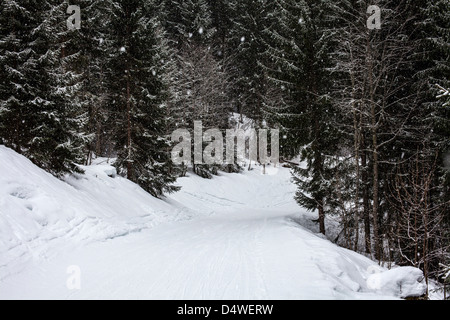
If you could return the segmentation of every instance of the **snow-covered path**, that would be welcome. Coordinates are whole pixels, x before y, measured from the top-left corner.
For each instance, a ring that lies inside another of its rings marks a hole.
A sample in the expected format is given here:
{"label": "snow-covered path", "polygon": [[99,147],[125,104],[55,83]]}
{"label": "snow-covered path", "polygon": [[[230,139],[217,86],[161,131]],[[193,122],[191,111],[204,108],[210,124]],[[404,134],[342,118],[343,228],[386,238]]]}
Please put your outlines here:
{"label": "snow-covered path", "polygon": [[[371,297],[357,292],[364,289],[365,280],[360,276],[371,263],[350,252],[338,248],[287,221],[283,213],[257,210],[232,214],[224,214],[192,221],[169,223],[143,232],[104,242],[97,242],[71,252],[65,253],[50,261],[31,266],[19,275],[8,278],[1,285],[0,298],[99,299],[309,299],[337,299]],[[65,284],[70,275],[66,273],[68,267],[74,265],[80,268],[81,290],[69,290]]]}
{"label": "snow-covered path", "polygon": [[[204,180],[196,176],[180,179],[183,190],[163,201],[152,198],[128,181],[119,177],[111,178],[106,173],[112,168],[99,166],[87,169],[85,176],[69,180],[70,185],[55,179],[11,151],[0,148],[0,161],[15,164],[0,173],[0,299],[241,299],[368,299],[393,298],[397,285],[387,291],[376,290],[368,281],[376,264],[363,256],[336,246],[316,233],[301,226],[297,221],[303,221],[303,225],[311,224],[313,216],[300,209],[292,198],[296,188],[290,183],[289,169],[269,170],[269,175],[263,175],[257,170],[240,174],[224,174],[211,180]],[[409,285],[415,289],[419,286],[414,278]],[[81,288],[72,287],[78,278]]]}

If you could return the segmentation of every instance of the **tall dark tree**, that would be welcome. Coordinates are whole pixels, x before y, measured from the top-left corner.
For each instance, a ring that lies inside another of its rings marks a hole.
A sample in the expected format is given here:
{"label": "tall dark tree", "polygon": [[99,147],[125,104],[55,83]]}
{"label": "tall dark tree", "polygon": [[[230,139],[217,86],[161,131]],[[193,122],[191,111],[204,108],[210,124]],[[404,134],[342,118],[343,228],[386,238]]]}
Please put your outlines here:
{"label": "tall dark tree", "polygon": [[2,55],[2,83],[1,87],[2,107],[1,115],[2,133],[5,144],[24,154],[38,165],[57,176],[76,170],[75,164],[83,160],[81,154],[84,136],[83,132],[78,130],[82,122],[80,103],[74,98],[79,88],[79,80],[77,74],[70,69],[70,63],[73,57],[64,54],[68,30],[66,24],[65,5],[48,1],[43,2],[27,1],[23,2],[5,1],[2,4],[2,39],[7,40],[0,42],[3,46]]}
{"label": "tall dark tree", "polygon": [[331,83],[331,76],[328,70],[331,66],[330,55],[333,49],[332,34],[329,30],[330,22],[327,15],[329,7],[327,1],[295,1],[286,0],[277,2],[278,6],[275,11],[277,19],[273,28],[267,31],[269,37],[268,62],[266,69],[273,84],[277,86],[285,100],[277,99],[282,105],[275,104],[267,110],[271,115],[272,123],[279,123],[286,138],[282,140],[282,153],[286,156],[294,156],[301,153],[301,159],[307,162],[306,168],[293,168],[294,182],[299,186],[296,198],[299,204],[311,210],[318,210],[319,216],[320,231],[325,234],[325,209],[332,204],[331,194],[332,190],[331,182],[335,165],[334,155],[338,150],[338,141],[339,135],[333,125],[337,115],[328,95]]}
{"label": "tall dark tree", "polygon": [[[416,225],[417,231],[416,235],[422,239],[415,248],[420,252],[421,266],[427,277],[437,275],[441,269],[440,265],[446,262],[447,257],[443,253],[448,249],[448,218],[444,217],[448,209],[450,198],[448,194],[450,172],[445,165],[445,156],[450,148],[450,114],[448,106],[439,97],[441,90],[450,86],[450,80],[448,76],[450,72],[450,48],[448,44],[450,40],[450,18],[448,14],[450,3],[446,1],[405,1],[404,5],[408,14],[411,18],[411,22],[408,26],[408,41],[414,44],[415,49],[413,54],[409,57],[411,63],[408,69],[402,70],[405,78],[411,78],[413,81],[408,90],[414,94],[416,109],[408,124],[408,135],[401,139],[403,151],[407,160],[406,168],[400,173],[407,176],[410,180],[416,177],[410,172],[415,172],[421,167],[421,173],[420,179],[425,180],[428,175],[432,177],[428,184],[421,183],[419,188],[422,192],[427,186],[429,190],[426,196],[417,195],[416,202],[426,206],[432,210],[423,209]],[[401,261],[408,260],[413,261],[416,257],[414,252],[407,252],[397,256],[396,259]],[[399,250],[404,251],[405,246],[412,246],[411,241],[398,241]],[[404,210],[397,210],[403,216],[408,212],[413,212],[416,206],[411,204]],[[417,194],[414,184],[409,183],[408,188],[408,195]],[[407,156],[416,150],[412,157]],[[416,164],[420,161],[421,166]]]}
{"label": "tall dark tree", "polygon": [[221,59],[228,59],[232,54],[236,48],[231,46],[233,30],[235,26],[234,22],[235,16],[239,13],[238,9],[237,0],[208,0],[211,14],[211,26],[215,31],[212,43],[214,53],[217,58]]}
{"label": "tall dark tree", "polygon": [[107,126],[106,120],[108,115],[108,110],[106,105],[108,91],[106,78],[107,74],[107,64],[110,51],[110,39],[109,20],[111,15],[112,5],[111,1],[103,0],[75,0],[70,2],[70,5],[79,5],[81,12],[81,28],[73,30],[68,34],[68,41],[65,48],[65,54],[73,55],[76,52],[75,58],[71,60],[71,68],[80,75],[81,83],[81,89],[76,97],[82,106],[86,121],[83,129],[88,134],[88,138],[85,148],[86,163],[90,164],[93,156],[111,156],[113,151],[113,144],[111,140],[111,128]]}
{"label": "tall dark tree", "polygon": [[265,39],[266,35],[265,31],[271,27],[272,15],[275,3],[267,0],[241,0],[236,2],[236,14],[233,20],[233,28],[231,29],[229,45],[232,51],[232,72],[235,100],[237,111],[255,120],[257,126],[262,126],[263,118],[262,110],[267,88],[267,78],[261,65],[266,57],[264,54],[268,47]]}
{"label": "tall dark tree", "polygon": [[32,113],[30,100],[34,99],[34,92],[37,85],[29,78],[31,71],[28,66],[33,65],[37,67],[35,63],[30,63],[26,66],[27,61],[32,62],[32,55],[29,43],[33,40],[32,33],[33,29],[39,24],[38,5],[36,1],[12,1],[2,1],[0,4],[1,12],[0,19],[0,35],[1,39],[0,44],[0,91],[1,106],[0,109],[0,134],[3,143],[19,152],[32,138],[30,130],[25,131],[24,126],[28,124],[29,119]]}
{"label": "tall dark tree", "polygon": [[166,135],[167,113],[167,102],[170,94],[168,81],[167,68],[170,57],[166,40],[161,26],[155,15],[155,10],[153,1],[135,0],[116,0],[114,4],[111,21],[111,30],[115,30],[110,44],[114,50],[109,61],[109,103],[111,110],[111,124],[115,129],[115,138],[118,155],[116,165],[120,172],[126,174],[128,178],[138,184],[153,195],[159,197],[165,192],[171,192],[179,189],[172,185],[176,179],[170,174],[171,163],[169,149],[169,139]]}

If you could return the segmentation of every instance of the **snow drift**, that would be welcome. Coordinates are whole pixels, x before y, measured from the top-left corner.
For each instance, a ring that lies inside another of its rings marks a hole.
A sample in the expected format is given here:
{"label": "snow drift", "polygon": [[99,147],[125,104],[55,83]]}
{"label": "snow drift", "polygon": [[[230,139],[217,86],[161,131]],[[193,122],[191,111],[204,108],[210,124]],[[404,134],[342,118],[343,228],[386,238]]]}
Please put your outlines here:
{"label": "snow drift", "polygon": [[45,258],[53,252],[47,249],[63,246],[67,249],[76,246],[81,242],[102,241],[122,236],[151,227],[161,222],[180,218],[170,205],[152,197],[138,186],[121,177],[114,177],[115,169],[109,165],[99,165],[91,167],[82,167],[85,171],[85,175],[76,175],[68,177],[66,182],[61,181],[37,167],[31,161],[0,145],[0,279],[17,270],[5,267],[18,262],[17,268],[24,259],[37,258]]}

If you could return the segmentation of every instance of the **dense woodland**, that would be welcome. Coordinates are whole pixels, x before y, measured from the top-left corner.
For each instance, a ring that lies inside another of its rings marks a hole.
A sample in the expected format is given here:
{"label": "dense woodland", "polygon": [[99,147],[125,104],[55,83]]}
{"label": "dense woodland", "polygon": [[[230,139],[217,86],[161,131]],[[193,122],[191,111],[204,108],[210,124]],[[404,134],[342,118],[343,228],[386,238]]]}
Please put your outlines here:
{"label": "dense woodland", "polygon": [[[194,121],[201,120],[205,128],[230,128],[230,113],[235,112],[254,120],[254,128],[277,128],[281,130],[281,154],[285,160],[301,157],[302,167],[291,163],[294,182],[299,186],[296,199],[301,206],[318,211],[320,231],[326,234],[326,216],[337,218],[343,230],[334,241],[345,247],[365,253],[382,262],[416,266],[424,270],[427,279],[450,280],[450,80],[450,2],[446,0],[363,1],[359,0],[171,0],[2,0],[0,4],[0,142],[26,156],[36,164],[58,177],[78,170],[76,164],[89,164],[94,156],[115,157],[118,171],[156,197],[176,191],[175,182],[186,170],[170,163],[171,133],[178,128],[192,129]],[[208,179],[220,170],[239,173],[239,166],[198,166],[192,170]],[[81,7],[81,30],[70,30],[67,25],[69,3]],[[368,29],[369,5],[377,5],[382,9],[380,29]]]}

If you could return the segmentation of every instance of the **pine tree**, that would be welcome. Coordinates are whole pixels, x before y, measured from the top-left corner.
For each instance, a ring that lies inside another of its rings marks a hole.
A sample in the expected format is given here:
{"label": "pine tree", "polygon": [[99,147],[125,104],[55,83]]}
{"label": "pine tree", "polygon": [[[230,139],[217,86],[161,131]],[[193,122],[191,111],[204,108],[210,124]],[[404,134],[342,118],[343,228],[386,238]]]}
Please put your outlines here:
{"label": "pine tree", "polygon": [[233,29],[234,27],[234,20],[239,13],[238,11],[237,0],[208,0],[211,14],[211,26],[215,31],[212,42],[214,55],[221,60],[225,60],[232,56],[235,48],[231,47]]}
{"label": "pine tree", "polygon": [[282,153],[286,156],[302,155],[301,159],[307,163],[306,168],[293,168],[294,181],[298,186],[296,198],[299,204],[310,210],[319,210],[320,231],[325,234],[325,209],[332,205],[332,187],[331,183],[336,162],[334,155],[338,152],[339,142],[339,135],[332,124],[336,120],[337,114],[328,95],[331,83],[331,78],[328,70],[331,66],[330,61],[330,56],[333,46],[331,39],[332,33],[328,31],[329,26],[327,1],[316,2],[283,0],[278,2],[278,6],[275,11],[277,19],[272,29],[267,31],[269,37],[268,62],[266,69],[273,83],[284,98],[284,104],[268,109],[273,123],[278,123],[283,130],[286,138],[282,142]]}
{"label": "pine tree", "polygon": [[235,101],[239,113],[243,114],[255,120],[257,128],[261,126],[264,120],[262,111],[264,98],[266,94],[267,85],[266,76],[261,65],[266,57],[262,54],[267,50],[267,44],[265,41],[266,34],[265,30],[271,28],[271,15],[274,9],[274,2],[266,0],[240,0],[236,2],[236,15],[233,20],[233,27],[230,33],[229,45],[233,53],[231,57],[233,66],[233,70],[231,74],[233,78]]}
{"label": "pine tree", "polygon": [[[450,150],[450,105],[443,100],[448,96],[442,96],[442,88],[450,88],[450,80],[448,76],[450,72],[450,49],[449,45],[450,39],[450,18],[448,14],[450,7],[449,1],[428,1],[422,5],[422,16],[424,17],[421,27],[422,31],[419,38],[419,57],[416,67],[418,71],[415,75],[418,85],[415,90],[423,93],[422,96],[424,107],[424,114],[429,115],[422,118],[427,124],[431,124],[433,128],[433,143],[439,151],[440,159]],[[450,186],[450,178],[447,173],[446,180],[441,181]],[[441,173],[446,174],[442,170],[444,166],[441,160],[439,165]]]}
{"label": "pine tree", "polygon": [[118,155],[116,165],[120,172],[126,174],[129,179],[137,183],[144,189],[158,198],[165,192],[172,192],[178,190],[173,184],[176,180],[170,173],[171,163],[169,150],[170,144],[165,133],[167,121],[167,101],[170,95],[166,70],[169,57],[167,43],[164,39],[164,34],[159,22],[155,17],[154,3],[150,1],[138,0],[115,0],[110,24],[112,32],[111,45],[114,49],[109,61],[109,78],[111,118],[115,131],[116,148]]}
{"label": "pine tree", "polygon": [[[417,17],[414,24],[410,25],[411,35],[409,41],[414,43],[416,48],[415,53],[411,55],[412,67],[404,73],[415,81],[409,90],[415,93],[417,109],[409,124],[412,129],[410,135],[414,137],[415,145],[406,145],[411,149],[421,150],[417,156],[424,164],[424,172],[431,171],[433,178],[430,183],[430,192],[424,204],[441,210],[421,211],[421,218],[417,226],[420,230],[419,235],[425,240],[418,246],[424,263],[421,267],[427,276],[437,276],[441,269],[440,265],[447,262],[448,257],[444,253],[448,248],[448,231],[449,221],[447,212],[450,201],[450,197],[448,192],[450,184],[450,173],[445,167],[445,156],[450,148],[450,111],[439,91],[450,86],[448,75],[450,71],[450,64],[448,59],[450,52],[448,44],[450,40],[450,32],[448,12],[450,8],[448,1],[410,1],[408,8],[411,16]],[[416,168],[414,161],[410,160],[408,166],[410,171]],[[403,241],[398,242],[399,246],[411,245]],[[412,259],[415,255],[410,253],[408,258]],[[399,259],[405,258],[403,253]],[[427,225],[432,222],[432,226]]]}
{"label": "pine tree", "polygon": [[[40,2],[29,1],[19,4],[13,1],[1,3],[6,6],[5,13],[25,19],[19,24],[19,20],[2,25],[2,36],[12,41],[5,42],[5,52],[9,52],[6,57],[11,57],[11,64],[3,69],[7,79],[12,81],[2,84],[2,97],[10,97],[2,100],[2,122],[7,125],[2,129],[12,133],[4,133],[6,143],[25,155],[38,165],[57,176],[77,170],[75,164],[81,162],[81,152],[84,136],[77,131],[81,122],[79,105],[73,98],[77,89],[77,75],[67,68],[71,57],[65,56],[63,52],[65,43],[63,24],[65,20],[63,14],[65,9],[63,4],[56,4],[50,1]],[[10,48],[19,53],[21,59],[16,59]]]}
{"label": "pine tree", "polygon": [[79,74],[81,88],[76,96],[83,109],[83,115],[85,119],[85,125],[81,130],[87,132],[87,137],[85,145],[86,163],[90,164],[93,156],[111,156],[112,149],[111,142],[111,131],[106,124],[107,114],[108,110],[106,106],[108,92],[106,79],[107,69],[107,63],[110,52],[108,22],[110,18],[112,7],[111,1],[101,0],[75,0],[70,2],[71,5],[79,5],[81,12],[81,29],[77,30],[73,30],[68,34],[70,40],[67,44],[65,50],[69,54],[77,53],[75,57],[71,62],[71,68]]}
{"label": "pine tree", "polygon": [[21,2],[13,0],[7,0],[0,3],[0,85],[0,97],[1,101],[0,110],[0,135],[4,144],[20,152],[22,147],[32,138],[24,129],[24,125],[28,124],[25,115],[30,115],[29,107],[26,106],[33,97],[33,87],[31,83],[31,79],[27,76],[31,74],[30,66],[25,65],[27,60],[31,59],[31,51],[27,44],[32,41],[31,34],[32,30],[37,26],[39,17],[36,16],[37,8],[37,3],[34,1]]}
{"label": "pine tree", "polygon": [[[218,21],[213,19],[212,12],[219,9],[213,6],[206,0],[191,0],[187,1],[166,1],[165,12],[166,20],[164,24],[171,42],[178,71],[174,73],[172,84],[175,99],[170,102],[171,126],[172,130],[186,127],[192,131],[194,127],[194,121],[202,121],[205,129],[215,128],[228,129],[229,109],[229,81],[226,68],[227,64],[223,54],[219,54],[220,49],[215,48],[222,46],[216,37],[217,26]],[[221,165],[194,164],[193,169],[195,173],[204,178],[211,178],[221,169]],[[185,172],[186,168],[182,168],[181,172]],[[218,18],[217,13],[214,18]]]}

